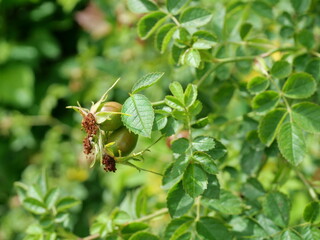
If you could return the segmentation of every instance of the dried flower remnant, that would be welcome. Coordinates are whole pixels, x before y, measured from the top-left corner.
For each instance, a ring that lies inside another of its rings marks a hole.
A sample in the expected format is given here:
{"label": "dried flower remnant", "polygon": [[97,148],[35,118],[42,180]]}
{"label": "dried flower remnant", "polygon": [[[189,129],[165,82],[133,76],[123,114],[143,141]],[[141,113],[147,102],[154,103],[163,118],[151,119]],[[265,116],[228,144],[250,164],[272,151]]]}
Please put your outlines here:
{"label": "dried flower remnant", "polygon": [[83,139],[83,146],[84,150],[83,150],[86,155],[89,155],[91,153],[92,149],[92,145],[90,141],[91,137],[87,136]]}
{"label": "dried flower remnant", "polygon": [[115,172],[117,170],[116,167],[116,163],[114,159],[114,158],[107,154],[104,154],[103,157],[102,163],[104,166],[104,170],[107,172],[112,172],[110,171]]}
{"label": "dried flower remnant", "polygon": [[98,126],[95,118],[93,114],[92,113],[89,113],[83,118],[82,122],[82,126],[83,128],[89,136],[93,136],[97,133],[98,129]]}

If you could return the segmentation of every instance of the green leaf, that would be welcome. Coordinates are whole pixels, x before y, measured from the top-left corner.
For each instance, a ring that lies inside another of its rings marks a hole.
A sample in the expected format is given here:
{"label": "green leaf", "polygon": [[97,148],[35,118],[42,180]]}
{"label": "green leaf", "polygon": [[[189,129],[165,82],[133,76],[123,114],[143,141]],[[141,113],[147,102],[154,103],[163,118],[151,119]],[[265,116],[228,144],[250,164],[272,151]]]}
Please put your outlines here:
{"label": "green leaf", "polygon": [[188,193],[193,199],[201,194],[202,194],[207,187],[207,176],[206,174],[200,166],[196,164],[189,164],[186,171],[185,171],[182,182],[183,182],[183,187],[187,194]]}
{"label": "green leaf", "polygon": [[201,112],[202,108],[202,103],[198,100],[197,100],[194,102],[195,103],[191,105],[188,110],[188,113],[194,116],[198,115]]}
{"label": "green leaf", "polygon": [[183,112],[185,110],[184,107],[183,102],[182,104],[180,100],[179,102],[179,99],[173,96],[166,96],[165,98],[165,102],[168,106],[172,108]]}
{"label": "green leaf", "polygon": [[184,96],[184,102],[186,107],[190,107],[195,102],[197,98],[197,89],[196,85],[192,84],[188,84],[188,85],[185,91]]}
{"label": "green leaf", "polygon": [[201,57],[199,51],[196,49],[190,48],[188,49],[187,49],[181,57],[181,64],[185,64],[189,66],[191,66],[197,68],[199,67],[201,61]]}
{"label": "green leaf", "polygon": [[190,240],[192,236],[192,233],[191,232],[187,232],[183,234],[178,237],[177,240]]}
{"label": "green leaf", "polygon": [[308,132],[315,133],[316,133],[320,132],[320,106],[310,102],[302,102],[304,103],[299,103],[292,106],[292,114],[293,120],[299,127]]}
{"label": "green leaf", "polygon": [[146,96],[138,94],[134,94],[127,99],[123,105],[122,109],[122,113],[124,113],[127,115],[121,115],[123,123],[128,129],[136,134],[141,135],[147,137],[151,137],[151,135],[154,119],[154,111],[150,102]]}
{"label": "green leaf", "polygon": [[218,180],[216,176],[211,174],[208,177],[208,182],[207,189],[204,191],[203,196],[204,197],[210,199],[218,199],[220,195],[220,185]]}
{"label": "green leaf", "polygon": [[204,117],[204,118],[199,119],[191,125],[192,128],[196,128],[197,129],[205,127],[209,122],[209,118],[208,117]]}
{"label": "green leaf", "polygon": [[225,226],[218,220],[214,218],[210,217],[203,217],[197,222],[196,227],[196,229],[198,234],[205,239],[216,240],[232,240],[233,238],[232,234],[231,234]]}
{"label": "green leaf", "polygon": [[320,80],[320,59],[312,59],[314,60],[310,60],[307,65],[305,69],[306,72],[310,74],[319,82]]}
{"label": "green leaf", "polygon": [[193,33],[192,37],[194,41],[192,48],[197,49],[209,49],[216,45],[217,43],[217,39],[212,33],[202,30]]}
{"label": "green leaf", "polygon": [[245,23],[241,25],[240,30],[240,35],[241,39],[245,39],[248,34],[252,28],[252,24],[249,23]]}
{"label": "green leaf", "polygon": [[212,158],[216,160],[221,158],[225,156],[227,152],[227,149],[226,148],[220,141],[216,140],[215,141],[215,147],[212,149],[208,151],[208,153]]}
{"label": "green leaf", "polygon": [[189,0],[167,0],[166,3],[166,4],[168,11],[175,15],[178,14],[181,9],[187,4]]}
{"label": "green leaf", "polygon": [[180,22],[183,27],[199,27],[205,25],[211,21],[212,16],[211,12],[205,9],[197,7],[190,7],[183,11],[180,16]]}
{"label": "green leaf", "polygon": [[27,185],[21,182],[14,182],[14,186],[16,190],[18,195],[21,202],[27,197],[28,187]]}
{"label": "green leaf", "polygon": [[150,73],[146,75],[137,81],[132,88],[132,93],[134,94],[153,85],[165,74],[162,72],[153,72],[155,73]]}
{"label": "green leaf", "polygon": [[47,210],[44,204],[40,201],[34,198],[28,197],[23,200],[22,204],[25,209],[32,213],[39,215],[46,213]]}
{"label": "green leaf", "polygon": [[315,44],[314,36],[312,32],[310,30],[304,29],[299,32],[297,37],[299,41],[302,45],[308,49],[312,49]]}
{"label": "green leaf", "polygon": [[44,200],[45,204],[49,210],[50,209],[55,205],[55,204],[58,199],[59,195],[59,189],[57,188],[52,188],[48,193],[47,191],[47,195],[46,193]]}
{"label": "green leaf", "polygon": [[162,180],[163,187],[164,189],[168,189],[170,188],[180,181],[189,163],[190,159],[185,155],[182,155],[178,157],[170,167],[168,167],[166,171]]}
{"label": "green leaf", "polygon": [[265,90],[269,87],[269,80],[267,78],[260,76],[258,76],[253,78],[248,82],[247,87],[248,91],[253,94],[259,93]]}
{"label": "green leaf", "polygon": [[296,233],[290,230],[286,230],[286,231],[282,233],[280,239],[283,240],[302,240],[302,238],[296,234]]}
{"label": "green leaf", "polygon": [[217,174],[219,171],[217,166],[214,161],[211,157],[211,156],[203,152],[195,152],[193,155],[193,159],[200,164],[205,171],[210,174]]}
{"label": "green leaf", "polygon": [[177,64],[180,62],[180,59],[183,53],[185,52],[186,48],[181,48],[179,47],[175,44],[174,44],[171,49],[171,57],[174,63]]}
{"label": "green leaf", "polygon": [[255,111],[260,112],[264,112],[268,111],[277,106],[278,103],[280,99],[280,97],[278,93],[270,90],[271,91],[267,91],[260,93],[253,98],[252,102],[252,106]]}
{"label": "green leaf", "polygon": [[184,105],[184,92],[182,87],[180,83],[176,81],[172,82],[169,86],[169,88],[171,92],[173,95],[174,96]]}
{"label": "green leaf", "polygon": [[134,222],[130,223],[126,225],[121,229],[121,233],[124,234],[132,234],[136,232],[144,230],[148,228],[148,224],[141,222]]}
{"label": "green leaf", "polygon": [[310,74],[304,73],[293,73],[288,79],[285,83],[282,90],[284,93],[286,97],[296,99],[306,98],[309,97],[315,92],[316,88],[316,84],[315,80]]}
{"label": "green leaf", "polygon": [[256,200],[264,195],[265,195],[265,191],[261,183],[255,178],[249,178],[242,188],[242,192],[245,197],[246,198],[250,200]]}
{"label": "green leaf", "polygon": [[81,202],[73,197],[65,197],[61,199],[60,198],[56,205],[57,211],[60,212],[64,211],[75,206],[80,204]]}
{"label": "green leaf", "polygon": [[306,153],[306,147],[304,139],[303,133],[299,127],[294,123],[287,122],[283,124],[282,124],[279,132],[277,138],[279,149],[282,155],[292,164],[296,166],[297,165],[302,161]]}
{"label": "green leaf", "polygon": [[189,140],[185,138],[181,138],[174,140],[171,144],[171,148],[174,153],[182,154],[186,152],[189,147]]}
{"label": "green leaf", "polygon": [[155,47],[162,53],[164,53],[173,35],[177,29],[177,28],[174,23],[169,23],[165,25],[164,25],[158,30],[156,35],[155,38]]}
{"label": "green leaf", "polygon": [[276,225],[283,227],[287,227],[289,222],[290,205],[290,201],[287,196],[282,193],[278,192],[269,192],[263,202],[263,210],[266,216],[273,220]]}
{"label": "green leaf", "polygon": [[276,78],[281,79],[287,77],[291,74],[292,70],[292,66],[286,61],[282,60],[274,63],[271,69],[271,75]]}
{"label": "green leaf", "polygon": [[263,17],[265,17],[271,19],[273,18],[273,14],[272,9],[269,5],[262,1],[254,1],[252,5],[252,9],[258,14]]}
{"label": "green leaf", "polygon": [[298,0],[290,0],[292,6],[297,13],[302,13],[308,10],[310,6],[311,2],[311,0],[302,0],[304,1]]}
{"label": "green leaf", "polygon": [[208,151],[214,148],[215,146],[215,140],[211,137],[202,136],[198,136],[193,140],[192,145],[197,151]]}
{"label": "green leaf", "polygon": [[134,234],[128,239],[131,240],[158,240],[160,239],[156,236],[150,233],[146,232],[138,232]]}
{"label": "green leaf", "polygon": [[130,10],[131,11],[135,13],[144,13],[152,11],[156,11],[158,8],[156,4],[152,1],[148,0],[128,0],[127,5],[128,3],[128,7]]}
{"label": "green leaf", "polygon": [[221,213],[224,214],[236,215],[241,213],[242,211],[242,203],[239,197],[238,197],[234,195],[230,192],[222,189],[220,192],[220,196],[219,199],[214,199],[206,200],[204,204],[208,206],[208,207]]}
{"label": "green leaf", "polygon": [[315,201],[310,203],[305,207],[303,215],[305,221],[313,223],[320,215],[320,209],[319,202],[315,202]]}
{"label": "green leaf", "polygon": [[33,102],[34,96],[33,89],[34,91],[34,86],[35,78],[33,70],[30,65],[19,63],[9,63],[7,64],[2,64],[0,67],[0,100],[1,104],[5,104],[16,107],[21,108],[26,108],[31,107]]}
{"label": "green leaf", "polygon": [[167,196],[167,206],[169,210],[170,215],[174,218],[179,217],[183,215],[189,211],[192,206],[194,201],[193,198],[188,195],[184,190],[181,182],[180,182],[170,189]]}
{"label": "green leaf", "polygon": [[188,231],[191,224],[193,223],[194,219],[188,216],[184,216],[182,217],[173,219],[168,225],[165,230],[164,239],[165,240],[176,240],[179,236],[183,235],[186,231]]}
{"label": "green leaf", "polygon": [[280,228],[276,226],[273,220],[271,220],[263,215],[259,214],[261,215],[259,215],[255,217],[256,219],[254,227],[253,231],[255,236],[258,236],[262,238],[263,239],[267,238],[271,235],[275,235],[279,233],[281,231]]}
{"label": "green leaf", "polygon": [[153,130],[163,130],[161,129],[165,128],[166,124],[167,124],[168,120],[167,116],[161,114],[157,114],[156,112],[154,121],[153,126]]}
{"label": "green leaf", "polygon": [[320,231],[317,227],[309,226],[305,226],[302,230],[302,235],[304,240],[319,240],[320,238]]}
{"label": "green leaf", "polygon": [[270,146],[272,142],[273,142],[284,119],[285,119],[286,111],[285,109],[282,109],[278,108],[280,109],[275,109],[269,112],[263,117],[259,123],[258,131],[261,142],[268,146]]}
{"label": "green leaf", "polygon": [[168,16],[164,13],[159,11],[155,12],[153,12],[148,14],[144,16],[139,20],[137,28],[138,28],[138,34],[140,38],[145,39],[146,39],[151,36],[156,29],[166,20],[166,16]]}

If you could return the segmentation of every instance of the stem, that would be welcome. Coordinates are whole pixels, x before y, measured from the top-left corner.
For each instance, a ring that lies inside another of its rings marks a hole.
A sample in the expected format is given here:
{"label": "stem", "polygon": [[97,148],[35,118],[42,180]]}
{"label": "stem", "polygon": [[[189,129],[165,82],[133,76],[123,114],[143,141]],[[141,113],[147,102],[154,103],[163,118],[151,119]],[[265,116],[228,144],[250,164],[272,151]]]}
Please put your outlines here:
{"label": "stem", "polygon": [[196,200],[196,208],[197,206],[196,211],[196,217],[195,221],[199,221],[200,217],[201,203],[201,196],[199,196]]}
{"label": "stem", "polygon": [[100,237],[100,235],[98,234],[93,234],[95,235],[91,235],[83,238],[79,238],[78,240],[90,240],[95,239]]}
{"label": "stem", "polygon": [[149,215],[144,216],[140,218],[134,220],[129,223],[135,222],[138,222],[147,221],[151,219],[155,218],[164,214],[168,213],[168,208],[163,208]]}
{"label": "stem", "polygon": [[176,17],[171,14],[169,14],[169,16],[178,27],[182,26],[181,25],[177,19],[176,18]]}
{"label": "stem", "polygon": [[317,194],[314,188],[313,187],[301,172],[296,168],[294,168],[295,171],[297,175],[306,187],[307,188],[309,193],[311,197],[314,201],[319,201]]}
{"label": "stem", "polygon": [[162,100],[160,101],[159,101],[151,103],[153,107],[156,106],[164,105],[166,103],[164,102],[166,101]]}

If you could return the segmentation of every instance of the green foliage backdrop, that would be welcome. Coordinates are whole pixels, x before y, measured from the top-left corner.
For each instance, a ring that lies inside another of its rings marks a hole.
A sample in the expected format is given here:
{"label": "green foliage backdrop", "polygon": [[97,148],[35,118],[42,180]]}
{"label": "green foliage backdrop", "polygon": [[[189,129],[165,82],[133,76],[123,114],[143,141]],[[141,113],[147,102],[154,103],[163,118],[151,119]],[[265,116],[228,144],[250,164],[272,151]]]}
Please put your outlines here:
{"label": "green foliage backdrop", "polygon": [[[319,96],[320,64],[320,0],[221,0],[217,1],[197,0],[94,0],[90,1],[76,0],[0,0],[0,217],[0,239],[72,239],[147,240],[160,239],[177,240],[274,239],[279,240],[300,239],[313,240],[320,239],[319,171],[320,159],[320,100]],[[82,143],[85,134],[81,129],[82,115],[65,107],[79,104],[94,114],[99,124],[106,119],[106,113],[98,113],[101,101],[116,101],[123,104],[121,119],[125,127],[139,136],[138,144],[132,155],[115,157],[116,173],[103,171],[103,155],[110,152],[110,146],[104,142],[108,133],[98,128],[98,133],[89,140],[94,152],[93,158],[83,154]]]}

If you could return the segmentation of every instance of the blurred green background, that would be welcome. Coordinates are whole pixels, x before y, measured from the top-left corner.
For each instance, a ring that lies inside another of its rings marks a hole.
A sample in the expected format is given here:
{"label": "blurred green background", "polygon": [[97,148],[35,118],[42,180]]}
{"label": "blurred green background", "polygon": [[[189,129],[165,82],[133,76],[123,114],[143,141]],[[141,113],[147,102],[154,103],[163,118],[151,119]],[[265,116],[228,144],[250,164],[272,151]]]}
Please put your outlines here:
{"label": "blurred green background", "polygon": [[[119,166],[117,173],[105,173],[97,164],[92,170],[88,166],[88,162],[82,152],[82,139],[85,135],[80,129],[81,117],[65,106],[76,105],[78,100],[84,107],[90,107],[91,101],[97,101],[119,76],[122,80],[110,94],[109,99],[123,103],[134,81],[151,71],[171,72],[165,60],[168,56],[161,56],[154,50],[152,41],[148,43],[138,39],[135,26],[139,17],[127,10],[126,1],[112,0],[104,1],[60,0],[56,1],[28,0],[6,0],[0,2],[0,166],[0,239],[21,239],[26,228],[33,220],[29,214],[21,208],[12,184],[19,180],[31,184],[35,182],[44,167],[47,170],[51,185],[60,187],[65,194],[72,195],[84,201],[81,207],[75,209],[75,232],[80,236],[89,235],[89,227],[95,214],[115,209],[124,198],[137,190],[146,192],[154,198],[165,198],[160,195],[161,177],[147,173],[139,173],[133,168]],[[154,147],[154,151],[146,155],[147,160],[143,167],[159,171],[163,170],[163,164],[159,163],[153,153],[160,147],[162,163],[170,160],[170,154],[162,142]],[[169,81],[169,77],[164,77],[162,81],[149,92],[144,93],[153,101],[161,100]],[[152,140],[140,139],[137,150],[145,148]],[[153,182],[153,186],[146,186],[144,182]],[[159,200],[148,201],[155,205]]]}

